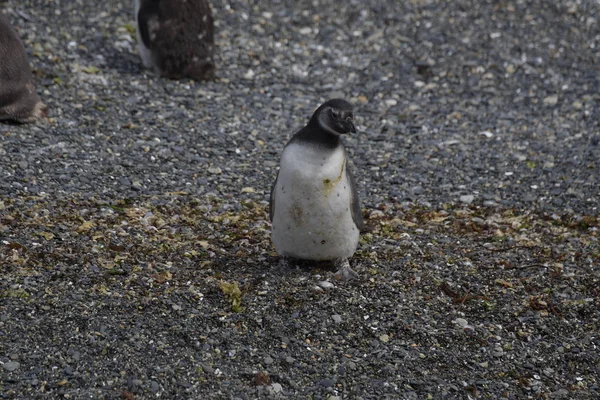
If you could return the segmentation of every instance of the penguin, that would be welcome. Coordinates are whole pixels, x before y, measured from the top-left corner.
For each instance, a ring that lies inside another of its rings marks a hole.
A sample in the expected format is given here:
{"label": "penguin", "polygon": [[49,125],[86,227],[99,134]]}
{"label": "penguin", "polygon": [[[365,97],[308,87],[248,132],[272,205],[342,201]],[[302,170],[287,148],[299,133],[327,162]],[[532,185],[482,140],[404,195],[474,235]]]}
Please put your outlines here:
{"label": "penguin", "polygon": [[348,165],[348,158],[340,135],[356,133],[352,104],[342,99],[332,99],[322,104],[314,113],[307,125],[294,134],[284,148],[281,158],[280,167],[270,193],[270,219],[272,223],[272,241],[277,252],[284,264],[287,258],[318,261],[333,261],[338,268],[337,277],[347,280],[358,276],[350,267],[348,260],[355,253],[364,224],[355,181]]}
{"label": "penguin", "polygon": [[14,121],[20,123],[30,123],[44,119],[47,115],[47,108],[42,102],[37,93],[25,48],[18,34],[4,14],[0,10],[0,120]]}
{"label": "penguin", "polygon": [[174,79],[190,78],[199,81],[213,79],[215,75],[214,52],[214,27],[211,9],[207,0],[135,0],[135,10],[138,46],[141,59],[144,66],[167,78]]}

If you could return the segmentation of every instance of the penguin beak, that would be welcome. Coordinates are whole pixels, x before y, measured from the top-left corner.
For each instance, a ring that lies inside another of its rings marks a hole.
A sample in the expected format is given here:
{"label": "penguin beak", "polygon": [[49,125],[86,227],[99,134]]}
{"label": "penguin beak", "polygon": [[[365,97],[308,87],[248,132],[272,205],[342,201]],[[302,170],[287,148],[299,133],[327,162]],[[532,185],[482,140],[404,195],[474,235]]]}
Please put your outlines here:
{"label": "penguin beak", "polygon": [[356,130],[355,125],[354,125],[352,120],[350,119],[348,119],[345,124],[348,131],[352,133],[356,133]]}

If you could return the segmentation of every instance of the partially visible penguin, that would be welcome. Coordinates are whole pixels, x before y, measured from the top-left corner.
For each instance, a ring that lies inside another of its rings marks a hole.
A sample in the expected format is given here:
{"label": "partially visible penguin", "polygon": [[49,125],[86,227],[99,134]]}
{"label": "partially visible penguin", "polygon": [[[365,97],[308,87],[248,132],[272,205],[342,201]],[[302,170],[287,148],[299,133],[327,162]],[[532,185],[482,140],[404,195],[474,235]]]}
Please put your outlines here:
{"label": "partially visible penguin", "polygon": [[47,108],[41,101],[36,91],[31,70],[25,49],[19,36],[5,15],[0,10],[0,120],[9,120],[24,123],[36,122],[46,117],[47,113]]}
{"label": "partially visible penguin", "polygon": [[162,76],[173,79],[190,78],[196,80],[209,80],[215,78],[215,65],[213,59],[215,49],[214,42],[214,27],[211,9],[207,0],[135,0],[135,9],[138,43],[140,56],[145,67],[153,70]]}
{"label": "partially visible penguin", "polygon": [[352,105],[343,99],[332,99],[321,105],[314,113],[308,124],[294,135],[286,145],[281,156],[280,168],[270,194],[270,218],[272,222],[272,240],[277,253],[285,260],[286,257],[317,261],[332,260],[339,268],[336,275],[344,279],[358,276],[350,267],[348,260],[354,253],[358,244],[360,232],[364,225],[358,196],[354,179],[348,167],[348,159],[340,135],[356,132]]}

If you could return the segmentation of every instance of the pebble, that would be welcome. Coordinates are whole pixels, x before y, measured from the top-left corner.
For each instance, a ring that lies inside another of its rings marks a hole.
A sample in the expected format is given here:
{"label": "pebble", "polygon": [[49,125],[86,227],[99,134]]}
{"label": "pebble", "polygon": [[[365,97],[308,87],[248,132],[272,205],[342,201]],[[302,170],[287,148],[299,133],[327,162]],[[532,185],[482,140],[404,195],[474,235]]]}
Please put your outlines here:
{"label": "pebble", "polygon": [[453,322],[459,326],[459,327],[463,328],[467,326],[468,325],[468,321],[466,319],[460,318],[458,318],[453,321]]}
{"label": "pebble", "polygon": [[266,365],[270,365],[274,362],[273,358],[272,358],[269,356],[268,356],[264,358],[263,361]]}
{"label": "pebble", "polygon": [[214,374],[215,370],[213,367],[205,363],[202,363],[201,366],[204,372],[210,374]]}
{"label": "pebble", "polygon": [[295,358],[291,357],[292,356],[288,356],[285,358],[285,362],[289,364],[293,364],[296,361]]}
{"label": "pebble", "polygon": [[160,387],[160,385],[155,381],[150,381],[150,388],[151,392],[156,393],[159,391]]}
{"label": "pebble", "polygon": [[319,286],[324,289],[330,289],[335,287],[336,286],[332,283],[328,281],[319,281],[317,282],[318,286]]}
{"label": "pebble", "polygon": [[341,323],[342,321],[342,317],[340,315],[336,314],[335,314],[331,316],[333,317],[332,318],[335,323]]}
{"label": "pebble", "polygon": [[278,383],[273,383],[270,385],[266,386],[266,389],[269,394],[274,395],[281,393],[283,389],[282,385]]}
{"label": "pebble", "polygon": [[473,195],[462,195],[464,196],[460,196],[460,201],[465,204],[471,204],[474,200],[475,196]]}
{"label": "pebble", "polygon": [[2,364],[2,367],[6,370],[10,372],[12,372],[16,370],[20,367],[20,363],[16,361],[9,361]]}
{"label": "pebble", "polygon": [[556,95],[550,95],[552,96],[545,97],[543,100],[543,104],[549,106],[555,106],[558,102],[558,96]]}
{"label": "pebble", "polygon": [[334,381],[332,379],[326,378],[324,379],[323,379],[318,383],[322,386],[326,388],[332,387],[334,385]]}

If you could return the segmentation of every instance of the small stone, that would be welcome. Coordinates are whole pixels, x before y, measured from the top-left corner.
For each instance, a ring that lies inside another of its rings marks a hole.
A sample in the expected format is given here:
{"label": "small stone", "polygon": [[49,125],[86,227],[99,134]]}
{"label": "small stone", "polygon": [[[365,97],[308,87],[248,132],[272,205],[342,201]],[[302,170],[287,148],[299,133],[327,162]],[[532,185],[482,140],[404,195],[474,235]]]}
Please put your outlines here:
{"label": "small stone", "polygon": [[330,93],[328,97],[332,99],[337,98],[345,98],[346,96],[344,92],[342,91],[334,91]]}
{"label": "small stone", "polygon": [[324,289],[330,289],[336,286],[330,282],[326,281],[320,281],[316,283],[319,284],[317,285]]}
{"label": "small stone", "polygon": [[390,338],[389,335],[385,334],[383,334],[379,336],[380,341],[384,342],[385,343],[389,342]]}
{"label": "small stone", "polygon": [[159,391],[160,387],[160,385],[155,381],[150,381],[150,388],[151,392],[156,393]]}
{"label": "small stone", "polygon": [[269,365],[273,363],[275,361],[269,356],[268,356],[264,358],[263,362],[267,365]]}
{"label": "small stone", "polygon": [[480,132],[479,134],[484,136],[488,138],[491,138],[495,135],[492,132],[488,131],[482,131],[484,132]]}
{"label": "small stone", "polygon": [[409,192],[414,195],[419,195],[423,193],[424,192],[424,188],[421,186],[416,186],[409,189]]}
{"label": "small stone", "polygon": [[466,319],[460,318],[458,318],[453,321],[453,322],[459,326],[459,327],[464,328],[468,325],[468,321]]}
{"label": "small stone", "polygon": [[550,95],[552,96],[548,96],[543,99],[543,104],[549,106],[555,106],[558,102],[558,96],[556,95]]}
{"label": "small stone", "polygon": [[334,381],[332,379],[326,378],[324,379],[323,379],[318,383],[322,386],[326,388],[332,387],[334,385]]}
{"label": "small stone", "polygon": [[281,384],[278,383],[274,383],[270,385],[266,387],[266,388],[269,393],[269,394],[273,395],[281,393],[283,389]]}
{"label": "small stone", "polygon": [[335,323],[341,323],[342,321],[342,319],[340,315],[336,314],[334,314],[333,316],[332,314],[332,319],[333,319]]}
{"label": "small stone", "polygon": [[20,367],[20,363],[15,361],[11,361],[4,363],[2,366],[4,369],[10,372],[12,372],[16,370]]}
{"label": "small stone", "polygon": [[391,107],[392,106],[398,105],[397,104],[397,100],[393,99],[386,99],[385,102],[386,105]]}
{"label": "small stone", "polygon": [[460,196],[460,201],[465,204],[471,204],[474,200],[474,195],[462,195],[464,196]]}
{"label": "small stone", "polygon": [[213,374],[215,371],[215,369],[209,365],[202,363],[201,366],[204,372],[209,374]]}
{"label": "small stone", "polygon": [[242,188],[242,193],[255,193],[255,189],[251,187],[246,187]]}
{"label": "small stone", "polygon": [[289,364],[293,364],[295,362],[295,358],[291,357],[292,356],[288,356],[285,358],[285,362]]}
{"label": "small stone", "polygon": [[222,172],[221,168],[219,167],[209,167],[208,170],[211,174],[221,174]]}
{"label": "small stone", "polygon": [[243,75],[244,79],[251,80],[255,77],[255,72],[251,69],[250,69]]}

